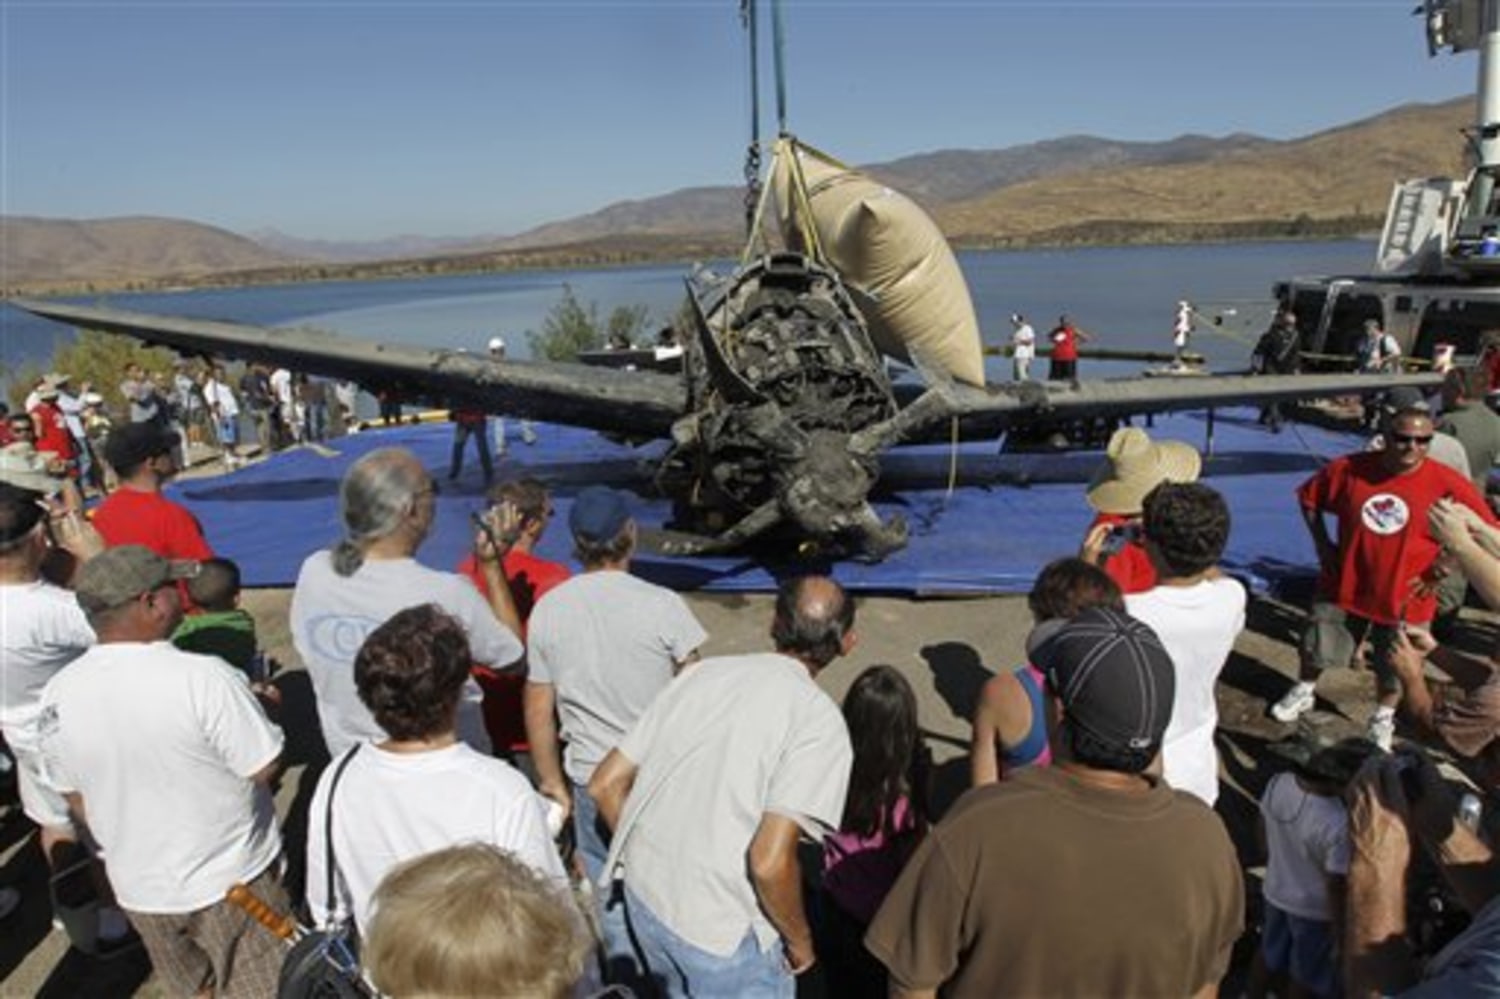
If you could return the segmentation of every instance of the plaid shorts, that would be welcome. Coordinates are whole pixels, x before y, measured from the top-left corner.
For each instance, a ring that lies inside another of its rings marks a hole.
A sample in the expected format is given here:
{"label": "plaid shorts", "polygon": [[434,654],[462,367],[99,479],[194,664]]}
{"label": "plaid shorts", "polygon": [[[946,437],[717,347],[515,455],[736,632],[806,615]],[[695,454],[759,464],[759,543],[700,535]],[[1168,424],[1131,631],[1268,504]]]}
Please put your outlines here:
{"label": "plaid shorts", "polygon": [[[125,910],[130,922],[139,933],[166,992],[173,995],[193,996],[210,987],[216,999],[275,996],[287,946],[236,904],[223,900],[196,911],[182,914],[146,914]],[[276,912],[290,912],[289,901],[276,876],[277,863],[247,884],[251,891]]]}

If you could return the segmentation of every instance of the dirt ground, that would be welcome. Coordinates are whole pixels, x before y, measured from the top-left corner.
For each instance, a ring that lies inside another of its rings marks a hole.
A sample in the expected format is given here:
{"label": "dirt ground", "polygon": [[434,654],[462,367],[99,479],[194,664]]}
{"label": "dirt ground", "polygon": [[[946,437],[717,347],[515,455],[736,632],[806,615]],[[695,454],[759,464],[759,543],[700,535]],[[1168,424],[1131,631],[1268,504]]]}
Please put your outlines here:
{"label": "dirt ground", "polygon": [[[856,626],[860,641],[851,655],[828,668],[818,682],[838,699],[861,670],[878,663],[896,667],[910,680],[918,696],[921,725],[935,764],[933,799],[939,813],[966,788],[968,721],[980,687],[995,670],[1020,664],[1030,620],[1023,597],[927,599],[876,596],[859,599]],[[1268,706],[1286,689],[1295,670],[1295,640],[1303,615],[1299,608],[1259,598],[1251,602],[1249,626],[1240,638],[1218,685],[1221,726],[1218,737],[1225,788],[1218,806],[1249,870],[1259,866],[1253,836],[1256,798],[1275,767],[1264,751],[1267,742],[1289,733],[1265,714]],[[140,953],[101,961],[68,948],[64,934],[51,927],[45,871],[28,824],[11,797],[0,821],[0,883],[21,888],[26,900],[22,910],[0,926],[0,996],[158,996]],[[290,856],[301,855],[306,803],[323,760],[309,685],[288,637],[287,612],[289,589],[248,591],[244,603],[257,620],[261,644],[285,666],[276,681],[284,696],[280,721],[288,736],[287,762],[291,765],[277,794]],[[709,633],[705,656],[767,649],[772,599],[769,595],[688,594],[686,599]],[[1321,686],[1315,722],[1358,735],[1372,706],[1370,675],[1352,670],[1330,675]],[[1476,644],[1495,640],[1492,619],[1476,618],[1469,621],[1468,640]]]}

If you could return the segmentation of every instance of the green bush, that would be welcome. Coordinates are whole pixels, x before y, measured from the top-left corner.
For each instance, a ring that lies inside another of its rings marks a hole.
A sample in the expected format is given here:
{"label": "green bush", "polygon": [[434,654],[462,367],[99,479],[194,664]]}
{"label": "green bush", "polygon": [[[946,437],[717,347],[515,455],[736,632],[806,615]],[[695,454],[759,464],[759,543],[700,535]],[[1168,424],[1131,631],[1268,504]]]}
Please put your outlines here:
{"label": "green bush", "polygon": [[615,306],[601,327],[597,303],[591,302],[585,307],[578,299],[570,285],[564,284],[561,300],[553,307],[544,321],[541,332],[527,331],[526,335],[533,359],[552,361],[576,361],[580,353],[602,349],[607,341],[607,337],[622,336],[633,342],[639,342],[649,320],[649,308],[643,305]]}
{"label": "green bush", "polygon": [[130,337],[89,330],[79,330],[73,343],[58,346],[46,370],[33,365],[24,365],[10,374],[9,397],[13,408],[20,408],[38,379],[48,371],[69,375],[74,392],[82,392],[86,383],[105,398],[107,405],[113,409],[122,409],[125,403],[118,390],[128,363],[139,363],[148,372],[171,373],[175,352],[164,348],[147,347]]}

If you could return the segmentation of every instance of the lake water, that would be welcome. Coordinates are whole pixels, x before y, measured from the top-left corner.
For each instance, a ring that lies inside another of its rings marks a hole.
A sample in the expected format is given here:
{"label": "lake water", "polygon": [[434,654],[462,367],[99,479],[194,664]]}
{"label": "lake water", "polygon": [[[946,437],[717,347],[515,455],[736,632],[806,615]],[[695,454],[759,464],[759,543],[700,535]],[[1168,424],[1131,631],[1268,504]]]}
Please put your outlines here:
{"label": "lake water", "polygon": [[[966,252],[959,255],[987,343],[1007,342],[1010,312],[1023,312],[1042,333],[1064,312],[1096,337],[1097,346],[1169,351],[1173,307],[1179,298],[1188,298],[1207,316],[1222,316],[1222,325],[1201,324],[1194,345],[1218,368],[1239,368],[1269,317],[1272,282],[1299,274],[1369,271],[1375,254],[1371,242],[1343,241],[1312,243],[1245,243],[1217,245]],[[540,329],[568,285],[585,306],[596,305],[601,321],[615,306],[647,305],[651,330],[669,321],[683,301],[687,266],[667,266],[494,274],[364,282],[338,282],[78,297],[68,301],[152,312],[271,325],[313,325],[369,339],[482,351],[490,336],[504,335],[512,357],[529,357],[526,332]],[[25,363],[46,366],[57,346],[71,338],[71,330],[0,304],[0,362],[8,372]],[[1117,374],[1140,369],[1140,365],[1085,364],[1083,373]],[[992,370],[1002,377],[1006,367],[992,360]]]}

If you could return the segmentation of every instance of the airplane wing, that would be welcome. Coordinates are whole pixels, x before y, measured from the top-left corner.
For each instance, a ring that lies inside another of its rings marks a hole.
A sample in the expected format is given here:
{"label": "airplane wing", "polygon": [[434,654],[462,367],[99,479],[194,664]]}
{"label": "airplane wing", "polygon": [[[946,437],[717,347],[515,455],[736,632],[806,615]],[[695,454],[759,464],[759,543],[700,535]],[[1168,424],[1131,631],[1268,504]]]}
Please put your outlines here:
{"label": "airplane wing", "polygon": [[[642,438],[668,436],[673,422],[687,411],[687,394],[680,376],[648,371],[624,371],[579,364],[526,361],[499,361],[459,351],[372,342],[328,331],[305,328],[277,328],[16,298],[11,304],[40,316],[81,328],[121,334],[186,353],[262,362],[329,377],[351,379],[368,387],[391,386],[405,398],[441,406],[467,406]],[[989,439],[1013,427],[1026,424],[1372,393],[1408,384],[1430,390],[1441,384],[1441,376],[1428,373],[1393,375],[1340,374],[1187,376],[1090,380],[1075,385],[1059,382],[1002,383],[980,388],[949,381],[925,390],[920,386],[896,386],[902,410],[890,423],[868,430],[862,445],[884,446],[951,440],[953,418],[958,419],[960,439]]]}
{"label": "airplane wing", "polygon": [[673,423],[687,408],[686,392],[679,376],[640,371],[629,372],[575,364],[527,361],[497,361],[459,351],[377,343],[327,331],[302,328],[276,328],[15,298],[11,303],[36,315],[81,328],[128,335],[149,344],[173,348],[181,353],[255,361],[327,377],[353,380],[368,388],[388,386],[409,402],[426,401],[440,407],[467,407],[573,425],[636,438],[667,437]]}
{"label": "airplane wing", "polygon": [[1102,379],[1073,384],[1057,382],[1006,383],[980,388],[954,383],[927,388],[913,387],[897,393],[903,409],[888,428],[872,428],[882,439],[879,444],[947,441],[952,434],[951,420],[958,419],[960,440],[992,438],[1016,426],[1084,418],[1109,418],[1168,411],[1191,410],[1341,396],[1360,396],[1408,385],[1431,391],[1442,384],[1442,376],[1430,372],[1393,375],[1339,374],[1262,375],[1188,375],[1151,378]]}

